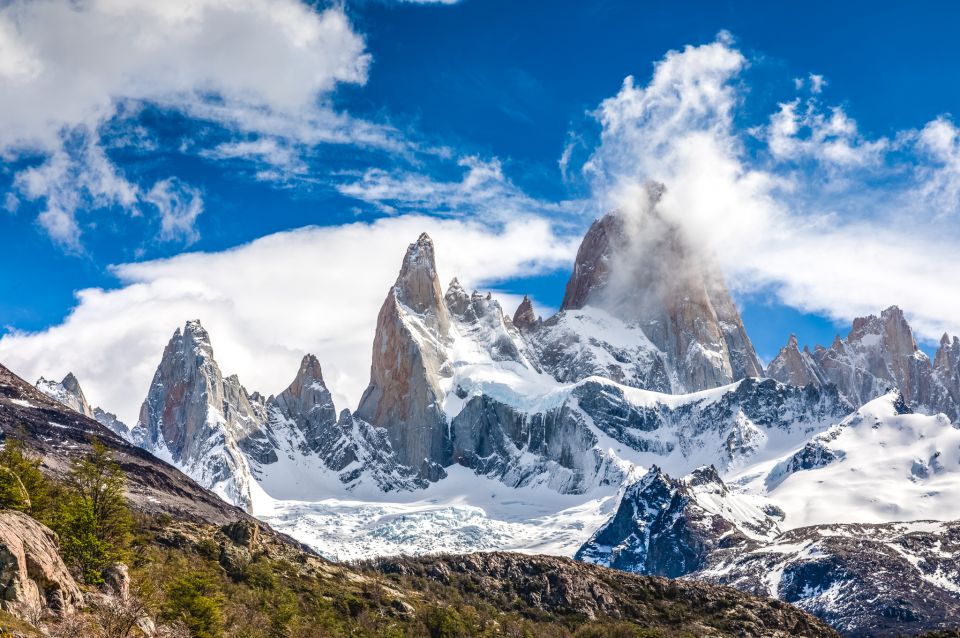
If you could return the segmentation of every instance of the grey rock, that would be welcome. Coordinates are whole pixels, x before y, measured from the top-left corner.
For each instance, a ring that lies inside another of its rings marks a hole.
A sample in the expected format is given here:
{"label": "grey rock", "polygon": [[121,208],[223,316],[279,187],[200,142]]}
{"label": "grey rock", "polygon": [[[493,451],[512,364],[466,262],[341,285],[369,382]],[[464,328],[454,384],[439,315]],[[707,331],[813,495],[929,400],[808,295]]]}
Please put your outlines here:
{"label": "grey rock", "polygon": [[659,215],[656,208],[660,191],[651,188],[649,206],[642,215],[628,218],[621,212],[612,213],[594,222],[581,244],[561,308],[562,313],[578,310],[591,306],[602,308],[625,322],[638,325],[656,349],[662,361],[644,361],[642,370],[665,369],[665,375],[647,372],[626,378],[635,383],[655,382],[656,386],[638,385],[648,389],[663,390],[662,375],[669,380],[672,393],[690,392],[721,386],[748,376],[761,376],[762,369],[733,302],[715,267],[694,254],[679,228],[669,223]]}
{"label": "grey rock", "polygon": [[[713,467],[701,467],[683,479],[673,480],[654,465],[644,477],[627,488],[614,515],[577,552],[576,559],[636,573],[676,577],[700,570],[707,566],[713,553],[720,549],[746,552],[760,545],[760,539],[771,538],[779,533],[775,519],[758,509],[732,495]],[[731,509],[728,517],[717,511],[717,502],[736,501],[736,507]]]}
{"label": "grey rock", "polygon": [[246,508],[251,506],[250,486],[251,476],[248,457],[260,463],[271,463],[277,458],[265,428],[266,410],[258,396],[251,397],[235,375],[224,378],[215,360],[209,335],[198,321],[188,321],[182,331],[178,328],[166,347],[140,412],[139,420],[132,437],[142,447],[170,460],[203,485],[219,493],[232,502]]}
{"label": "grey rock", "polygon": [[[324,381],[320,363],[314,355],[308,354],[303,359],[292,383],[281,393],[267,402],[272,409],[272,418],[274,432],[281,427],[292,428],[296,435],[296,445],[303,454],[314,452],[326,457],[332,441],[338,439],[340,434],[336,426],[337,415],[332,396]],[[343,459],[347,464],[351,461]]]}
{"label": "grey rock", "polygon": [[902,311],[897,306],[890,306],[878,316],[856,318],[845,340],[837,337],[829,348],[817,346],[812,353],[807,350],[800,352],[793,337],[767,368],[767,375],[785,383],[804,385],[808,383],[819,386],[832,383],[848,401],[858,407],[894,388],[898,389],[912,408],[925,413],[943,412],[956,422],[960,417],[960,371],[956,365],[958,351],[948,337],[943,340],[934,363],[917,346],[913,333]]}
{"label": "grey rock", "polygon": [[59,383],[41,377],[35,384],[38,390],[79,413],[92,418],[94,413],[85,396],[76,377],[72,373],[68,373]]}
{"label": "grey rock", "polygon": [[83,606],[83,595],[60,556],[55,533],[45,526],[25,514],[11,510],[1,510],[0,515],[0,603],[3,609],[33,622],[46,614],[66,615]]}

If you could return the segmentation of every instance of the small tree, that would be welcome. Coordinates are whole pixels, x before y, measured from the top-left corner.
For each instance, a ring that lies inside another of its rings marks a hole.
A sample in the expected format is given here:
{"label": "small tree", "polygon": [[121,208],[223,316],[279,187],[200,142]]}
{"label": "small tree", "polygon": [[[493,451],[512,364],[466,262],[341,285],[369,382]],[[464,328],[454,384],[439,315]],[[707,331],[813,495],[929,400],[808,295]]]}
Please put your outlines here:
{"label": "small tree", "polygon": [[3,447],[0,451],[0,507],[19,510],[41,520],[45,519],[49,512],[49,490],[47,481],[39,469],[41,459],[28,456],[24,451],[23,443],[18,439],[8,436],[4,441]]}
{"label": "small tree", "polygon": [[125,479],[122,470],[107,447],[95,439],[88,454],[75,461],[65,480],[66,488],[60,502],[55,520],[55,529],[60,534],[63,558],[76,569],[87,584],[99,584],[103,582],[102,571],[109,565],[122,559],[129,542],[131,519],[124,495]]}

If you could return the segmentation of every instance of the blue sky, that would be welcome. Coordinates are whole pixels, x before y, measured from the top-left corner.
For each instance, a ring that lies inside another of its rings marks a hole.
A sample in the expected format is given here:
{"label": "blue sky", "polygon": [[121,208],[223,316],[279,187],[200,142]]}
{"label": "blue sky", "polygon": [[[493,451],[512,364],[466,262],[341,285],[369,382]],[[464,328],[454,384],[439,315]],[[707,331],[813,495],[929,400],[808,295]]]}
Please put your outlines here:
{"label": "blue sky", "polygon": [[[505,294],[531,294],[543,309],[558,306],[570,264],[570,247],[595,215],[617,199],[615,183],[652,176],[672,178],[674,191],[700,189],[722,178],[682,164],[692,156],[648,139],[671,122],[653,88],[654,65],[687,47],[710,47],[725,59],[679,55],[680,74],[715,73],[724,95],[676,131],[711,137],[703,158],[714,152],[736,164],[726,212],[758,208],[742,219],[683,212],[701,230],[712,225],[736,230],[705,240],[730,278],[758,353],[769,359],[794,331],[803,343],[828,343],[852,316],[898,302],[918,325],[926,343],[960,321],[939,287],[958,267],[948,248],[958,235],[960,144],[951,114],[960,111],[960,8],[949,3],[584,2],[467,0],[451,4],[364,0],[337,5],[262,1],[226,20],[200,15],[209,1],[169,3],[200,25],[197,39],[178,40],[183,23],[133,2],[129,14],[105,15],[92,4],[71,14],[67,2],[13,4],[0,10],[10,53],[0,69],[7,122],[0,124],[4,161],[0,182],[0,330],[11,335],[57,331],[78,307],[77,290],[123,290],[140,281],[111,266],[144,263],[189,252],[217,253],[283,230],[425,216],[500,231],[510,220],[547,220],[552,230],[527,262],[456,275]],[[178,48],[150,50],[114,66],[115,50],[71,34],[65,55],[51,48],[45,37],[81,20],[122,42],[154,28]],[[763,256],[756,244],[772,220],[796,249],[793,270],[810,270],[796,257],[824,251],[822,271],[797,281],[789,263],[769,265],[783,250]],[[652,115],[624,124],[627,100],[645,100]],[[870,268],[873,276],[830,281],[835,272]],[[39,353],[7,340],[20,363]],[[793,104],[787,128],[777,128],[783,104]],[[683,200],[689,207],[711,202],[709,194]],[[606,122],[596,111],[606,99],[610,108]],[[521,237],[503,250],[526,250]],[[371,295],[381,299],[390,276]],[[631,74],[637,91],[622,89]],[[924,257],[939,264],[927,271]],[[266,21],[277,29],[255,29]]]}

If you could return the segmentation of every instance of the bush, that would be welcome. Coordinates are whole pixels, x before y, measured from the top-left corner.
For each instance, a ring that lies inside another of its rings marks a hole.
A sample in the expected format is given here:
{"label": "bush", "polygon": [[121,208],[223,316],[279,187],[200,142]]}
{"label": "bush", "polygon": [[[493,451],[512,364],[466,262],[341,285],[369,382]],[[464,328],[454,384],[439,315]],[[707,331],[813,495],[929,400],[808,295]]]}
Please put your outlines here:
{"label": "bush", "polygon": [[166,588],[166,601],[162,616],[166,621],[181,621],[195,638],[217,638],[222,635],[224,625],[222,596],[217,583],[209,576],[201,572],[195,572],[172,581]]}
{"label": "bush", "polygon": [[0,507],[18,510],[28,514],[40,521],[48,517],[50,504],[48,483],[40,470],[40,459],[30,457],[25,454],[22,442],[12,437],[7,437],[0,453]]}

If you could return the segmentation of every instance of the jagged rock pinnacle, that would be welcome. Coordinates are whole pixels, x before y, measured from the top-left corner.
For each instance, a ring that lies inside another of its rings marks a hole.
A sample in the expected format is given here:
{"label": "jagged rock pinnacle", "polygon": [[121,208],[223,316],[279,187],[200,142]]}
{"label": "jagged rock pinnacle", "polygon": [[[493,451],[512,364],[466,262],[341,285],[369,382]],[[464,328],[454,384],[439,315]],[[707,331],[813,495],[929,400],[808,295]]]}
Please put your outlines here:
{"label": "jagged rock pinnacle", "polygon": [[514,326],[521,330],[527,330],[535,327],[538,323],[531,300],[525,295],[521,303],[515,311],[512,322]]}

